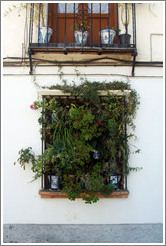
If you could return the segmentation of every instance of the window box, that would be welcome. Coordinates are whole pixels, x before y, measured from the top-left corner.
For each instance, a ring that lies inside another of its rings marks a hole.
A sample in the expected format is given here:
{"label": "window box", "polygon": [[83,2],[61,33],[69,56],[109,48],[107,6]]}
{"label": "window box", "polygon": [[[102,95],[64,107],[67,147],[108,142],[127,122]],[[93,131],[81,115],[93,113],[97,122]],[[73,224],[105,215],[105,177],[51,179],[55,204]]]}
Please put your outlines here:
{"label": "window box", "polygon": [[[56,191],[42,190],[41,190],[40,189],[39,194],[41,197],[42,198],[68,198],[68,195],[62,192],[58,191],[54,192]],[[100,193],[96,193],[96,195],[100,198],[128,198],[129,192],[130,191],[125,190],[123,191],[115,191],[108,196],[104,196]],[[80,198],[82,197],[78,197],[76,198]]]}

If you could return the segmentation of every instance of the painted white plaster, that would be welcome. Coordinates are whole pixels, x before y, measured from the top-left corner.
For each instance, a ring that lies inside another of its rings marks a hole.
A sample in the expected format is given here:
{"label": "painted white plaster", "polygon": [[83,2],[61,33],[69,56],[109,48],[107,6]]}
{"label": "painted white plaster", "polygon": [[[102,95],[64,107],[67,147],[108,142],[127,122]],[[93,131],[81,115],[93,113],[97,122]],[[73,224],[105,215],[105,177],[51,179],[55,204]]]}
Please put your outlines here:
{"label": "painted white plaster", "polygon": [[[131,166],[140,166],[144,169],[140,171],[129,175],[128,180],[129,197],[126,199],[101,199],[98,203],[91,205],[86,205],[80,200],[72,202],[67,199],[41,199],[38,193],[40,186],[40,180],[30,183],[33,176],[29,166],[25,171],[17,165],[14,167],[13,162],[17,160],[18,156],[17,154],[20,149],[31,146],[38,155],[41,151],[41,144],[39,130],[40,129],[37,120],[41,112],[31,110],[29,106],[33,101],[37,99],[37,88],[33,85],[32,76],[4,76],[2,86],[3,93],[2,98],[2,113],[3,123],[2,127],[3,139],[2,143],[3,147],[3,191],[4,223],[24,223],[65,224],[69,223],[73,224],[86,223],[92,224],[99,223],[103,224],[136,223],[158,223],[162,222],[162,169],[163,162],[162,157],[163,124],[162,126],[162,93],[163,85],[162,79],[134,78],[130,80],[132,87],[136,89],[140,95],[141,103],[135,122],[136,124],[136,134],[138,138],[137,146],[141,149],[141,153],[136,155],[132,155],[130,159]],[[94,76],[97,81],[103,80],[102,76]],[[43,77],[41,81],[49,82],[48,77]],[[87,78],[90,78],[87,73]]]}
{"label": "painted white plaster", "polygon": [[[162,34],[163,32],[163,26],[164,22],[163,18],[164,10],[164,3],[162,2],[152,2],[154,3],[149,3],[137,4],[136,13],[136,29],[137,47],[138,57],[137,55],[137,60],[143,60],[150,61],[151,49],[151,39],[150,41],[151,34]],[[154,44],[153,49],[152,51],[154,56],[157,56],[158,52],[158,47],[156,50],[156,47],[160,46],[160,52],[162,52],[163,46],[163,45],[162,41],[158,43],[158,40],[154,40]]]}
{"label": "painted white plaster", "polygon": [[[81,76],[86,76],[86,74],[90,74],[88,75],[93,79],[97,76],[102,76],[103,74],[104,78],[103,79],[107,78],[108,80],[111,76],[112,79],[123,79],[123,80],[127,77],[131,77],[131,75],[132,67],[125,66],[119,67],[121,66],[101,66],[103,65],[95,67],[87,66],[76,67],[70,66],[72,67],[63,66],[62,72],[64,73],[64,78],[66,79],[72,80],[74,74],[75,75],[76,74],[75,69],[79,70]],[[54,84],[55,82],[60,83],[59,73],[58,69],[59,70],[58,66],[50,66],[52,67],[44,66],[43,66],[38,67],[34,68],[34,74],[36,78],[37,82],[40,81],[40,83],[44,83],[45,77],[48,78],[46,83],[51,83],[52,80]],[[158,68],[154,67],[153,68],[149,67],[139,66],[141,67],[136,66],[135,69],[135,77],[162,77],[163,75],[163,68],[161,67]],[[29,66],[25,67],[4,67],[3,72],[4,75],[18,76],[29,75],[29,70],[30,70]]]}
{"label": "painted white plaster", "polygon": [[[150,40],[151,42],[151,61],[163,61],[163,35],[161,34],[151,34],[151,38],[150,36],[151,40]],[[157,43],[158,45],[155,44]]]}
{"label": "painted white plaster", "polygon": [[[30,105],[36,100],[38,96],[36,87],[33,82],[34,77],[29,75],[29,67],[18,67],[4,67],[4,76],[2,80],[2,156],[3,170],[2,174],[3,182],[3,223],[64,224],[79,224],[83,223],[92,224],[98,223],[103,224],[151,223],[162,223],[163,185],[163,94],[164,86],[162,77],[163,73],[162,68],[136,67],[135,72],[136,77],[130,77],[131,73],[131,67],[85,67],[83,66],[78,68],[81,73],[86,75],[89,80],[94,81],[107,81],[120,80],[125,81],[129,78],[133,88],[137,90],[140,96],[140,108],[135,119],[136,129],[136,134],[138,138],[136,145],[141,149],[141,153],[136,155],[131,155],[130,160],[131,166],[140,166],[144,169],[138,172],[134,172],[129,175],[128,180],[129,197],[126,199],[101,199],[97,204],[87,205],[80,199],[72,202],[67,199],[41,199],[38,193],[40,186],[40,180],[31,183],[33,175],[28,165],[25,171],[18,166],[12,165],[18,159],[18,152],[21,148],[25,148],[31,146],[36,154],[41,154],[40,127],[37,120],[40,115],[40,111],[34,111],[30,109]],[[163,3],[145,3],[136,5],[137,17],[137,41],[138,55],[137,60],[145,60],[150,61],[151,57],[150,48],[150,34],[155,33],[162,34],[163,30]],[[17,17],[17,13],[13,13],[4,18],[2,23],[3,31],[3,56],[22,56],[21,45],[24,39],[23,31],[24,23],[24,17]],[[49,67],[44,66],[35,68],[36,81],[40,86],[60,83],[57,66]],[[63,67],[64,78],[71,82],[75,79],[74,74],[75,67]],[[153,57],[158,56],[155,50],[157,40],[153,39],[152,47]],[[2,7],[2,13],[5,8],[12,2],[3,2]],[[160,55],[157,59],[161,59]]]}

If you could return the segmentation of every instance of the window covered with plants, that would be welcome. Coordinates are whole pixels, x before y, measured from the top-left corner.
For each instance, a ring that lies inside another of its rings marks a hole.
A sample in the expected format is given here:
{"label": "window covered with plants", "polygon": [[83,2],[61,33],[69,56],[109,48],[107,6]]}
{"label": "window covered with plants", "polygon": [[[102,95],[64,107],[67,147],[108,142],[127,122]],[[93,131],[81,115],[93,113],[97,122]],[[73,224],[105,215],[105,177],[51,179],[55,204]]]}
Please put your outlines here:
{"label": "window covered with plants", "polygon": [[110,83],[90,82],[86,80],[80,85],[68,85],[65,82],[63,86],[54,86],[49,88],[63,91],[64,96],[44,96],[42,101],[35,101],[31,108],[35,110],[41,108],[42,113],[39,121],[44,149],[42,154],[37,156],[32,152],[31,148],[23,149],[19,152],[20,156],[18,162],[25,168],[26,163],[32,163],[32,170],[35,174],[34,179],[43,177],[43,188],[47,190],[51,190],[56,192],[61,191],[67,194],[70,200],[74,200],[78,197],[82,198],[87,203],[97,202],[99,199],[98,194],[100,193],[106,197],[116,190],[127,190],[126,177],[130,170],[128,162],[130,152],[129,139],[133,137],[133,133],[127,131],[127,125],[132,130],[136,129],[133,122],[139,103],[138,95],[136,91],[132,89],[129,83],[119,82],[115,81]]}

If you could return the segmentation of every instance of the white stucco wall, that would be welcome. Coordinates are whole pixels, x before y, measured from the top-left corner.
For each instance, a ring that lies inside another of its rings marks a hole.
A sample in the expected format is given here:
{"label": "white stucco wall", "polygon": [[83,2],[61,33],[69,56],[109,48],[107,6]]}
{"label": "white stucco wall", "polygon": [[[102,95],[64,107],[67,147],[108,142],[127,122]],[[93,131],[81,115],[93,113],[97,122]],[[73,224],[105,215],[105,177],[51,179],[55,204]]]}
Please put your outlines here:
{"label": "white stucco wall", "polygon": [[[31,146],[36,154],[41,154],[40,127],[37,122],[40,112],[31,110],[29,106],[38,98],[37,89],[33,82],[34,77],[29,75],[29,67],[22,66],[18,67],[14,67],[10,66],[3,69],[4,75],[2,79],[2,147],[2,174],[3,223],[65,224],[79,224],[84,223],[93,224],[97,223],[104,224],[150,223],[161,223],[163,216],[163,133],[163,105],[164,91],[163,72],[162,68],[146,67],[135,67],[135,77],[130,77],[132,67],[108,67],[97,67],[85,66],[79,67],[80,73],[85,74],[90,81],[98,81],[109,80],[107,81],[119,80],[126,81],[128,77],[133,88],[136,89],[140,96],[140,107],[135,121],[138,140],[135,144],[141,149],[141,153],[136,155],[132,155],[130,159],[131,166],[139,166],[143,168],[141,171],[131,173],[128,178],[128,183],[129,197],[126,199],[101,199],[96,204],[88,205],[78,198],[75,202],[64,199],[41,199],[38,193],[40,186],[40,180],[31,183],[33,175],[28,165],[25,171],[18,166],[12,165],[18,159],[18,152],[21,148],[25,148]],[[163,3],[160,2],[137,4],[136,8],[137,14],[137,45],[138,53],[137,60],[146,61],[161,61],[163,50],[162,38],[164,18],[163,13]],[[3,57],[10,56],[22,56],[22,44],[24,40],[23,28],[25,23],[23,16],[17,18],[17,13],[13,13],[2,19],[2,33]],[[35,72],[36,82],[42,85],[49,85],[61,82],[58,75],[58,67],[54,66],[51,67],[45,66],[43,67],[36,67]],[[68,81],[74,80],[74,71],[75,67],[64,67],[63,71]],[[2,1],[2,12],[11,3]]]}
{"label": "white stucco wall", "polygon": [[137,60],[154,61],[161,61],[163,60],[164,40],[163,38],[164,24],[165,3],[161,3],[160,1],[156,2],[139,4],[136,4],[136,42],[138,54]]}
{"label": "white stucco wall", "polygon": [[[4,68],[4,77],[2,83],[2,114],[3,122],[2,129],[3,174],[3,211],[4,223],[24,223],[65,224],[72,223],[76,224],[83,223],[119,224],[128,223],[162,223],[163,167],[163,90],[163,83],[160,68],[152,69],[149,73],[155,73],[157,77],[141,77],[141,71],[136,69],[137,76],[129,79],[133,88],[137,90],[140,96],[140,107],[135,121],[136,127],[136,134],[138,138],[138,142],[134,143],[141,149],[141,154],[132,155],[130,161],[130,166],[139,166],[143,168],[141,171],[131,173],[128,178],[129,197],[126,199],[101,199],[97,204],[87,205],[79,199],[73,202],[66,199],[41,199],[38,193],[40,186],[40,180],[30,183],[33,176],[28,166],[25,171],[17,165],[14,167],[13,162],[17,160],[19,149],[31,146],[38,155],[41,151],[41,144],[39,130],[39,126],[37,120],[40,114],[38,111],[31,110],[29,106],[33,101],[37,99],[37,89],[33,83],[33,76],[25,75],[17,75],[17,69],[15,69],[15,75],[10,75],[13,68]],[[117,74],[116,68],[99,68],[83,67],[79,70],[87,74],[87,79],[101,81],[104,79],[111,81],[117,78],[123,81],[127,81],[124,76],[107,76],[108,73]],[[57,73],[58,68],[37,68],[36,73],[40,75],[43,71],[51,76],[36,75],[36,81],[41,85],[57,83],[58,79],[58,75],[52,75]],[[74,79],[73,75],[68,76],[75,69],[66,67],[64,70],[65,76],[69,81]],[[130,68],[121,68],[120,74],[125,72],[130,74]],[[24,73],[28,72],[30,68],[24,68]]]}

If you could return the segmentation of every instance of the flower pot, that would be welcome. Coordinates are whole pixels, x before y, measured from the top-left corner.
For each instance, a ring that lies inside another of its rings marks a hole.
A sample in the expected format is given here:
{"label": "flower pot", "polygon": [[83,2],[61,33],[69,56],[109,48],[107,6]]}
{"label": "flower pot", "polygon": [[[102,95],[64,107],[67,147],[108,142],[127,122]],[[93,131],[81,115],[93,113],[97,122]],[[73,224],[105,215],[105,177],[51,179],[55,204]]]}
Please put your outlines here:
{"label": "flower pot", "polygon": [[51,175],[50,178],[50,188],[53,190],[57,190],[59,187],[59,180],[57,175]]}
{"label": "flower pot", "polygon": [[86,177],[82,177],[82,175],[79,180],[79,181],[81,185],[82,190],[83,189],[87,189],[89,184],[89,180],[88,177],[84,176]]}
{"label": "flower pot", "polygon": [[45,43],[49,42],[51,36],[53,32],[54,31],[50,28],[48,28],[48,33],[47,31],[47,27],[41,27],[38,29],[37,27],[38,37],[38,42],[41,43]]}
{"label": "flower pot", "polygon": [[99,33],[101,37],[101,43],[104,44],[113,44],[114,38],[116,34],[116,32],[114,30],[110,29],[103,29],[105,30],[101,30]]}
{"label": "flower pot", "polygon": [[121,175],[116,175],[114,176],[110,176],[110,184],[116,189],[118,189],[120,184],[121,179]]}
{"label": "flower pot", "polygon": [[129,34],[123,34],[119,35],[119,42],[122,47],[130,47],[130,41],[131,35]]}
{"label": "flower pot", "polygon": [[99,159],[100,155],[96,150],[95,150],[93,154],[93,158],[95,159]]}
{"label": "flower pot", "polygon": [[82,44],[86,44],[88,36],[88,31],[83,32],[81,31],[74,31],[75,41],[76,39],[76,44],[80,44],[78,45]]}

